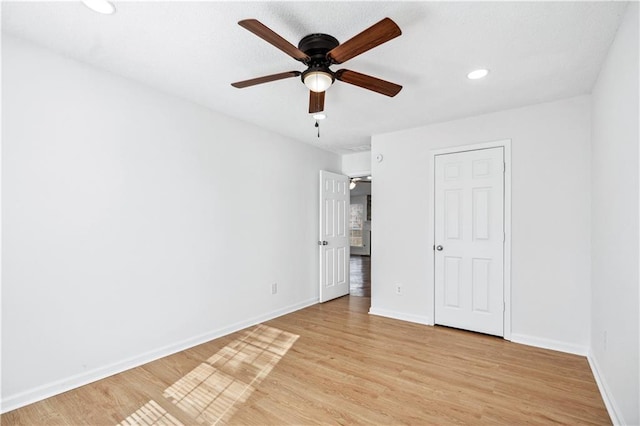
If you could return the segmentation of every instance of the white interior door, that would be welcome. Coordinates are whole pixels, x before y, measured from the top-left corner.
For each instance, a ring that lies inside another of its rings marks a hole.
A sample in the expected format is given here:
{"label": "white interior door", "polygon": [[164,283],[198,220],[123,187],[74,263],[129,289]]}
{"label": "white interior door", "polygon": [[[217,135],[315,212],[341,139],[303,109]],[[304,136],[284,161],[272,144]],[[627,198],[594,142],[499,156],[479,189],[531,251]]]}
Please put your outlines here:
{"label": "white interior door", "polygon": [[504,252],[504,147],[493,148],[439,155],[435,157],[435,310],[435,323],[500,336],[504,335],[504,279],[503,274]]}
{"label": "white interior door", "polygon": [[320,171],[320,215],[319,232],[320,238],[319,242],[320,254],[320,303],[345,295],[349,293],[349,255],[350,245],[348,228],[349,200],[349,178],[345,176],[324,171]]}

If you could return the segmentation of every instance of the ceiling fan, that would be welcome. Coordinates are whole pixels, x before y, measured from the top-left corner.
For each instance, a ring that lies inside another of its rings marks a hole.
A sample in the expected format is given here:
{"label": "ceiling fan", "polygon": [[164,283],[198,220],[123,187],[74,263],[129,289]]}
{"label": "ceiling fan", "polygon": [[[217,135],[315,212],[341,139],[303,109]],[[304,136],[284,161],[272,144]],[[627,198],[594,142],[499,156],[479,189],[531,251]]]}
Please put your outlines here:
{"label": "ceiling fan", "polygon": [[309,113],[318,113],[324,110],[325,91],[337,80],[392,97],[399,93],[403,86],[394,83],[346,69],[341,69],[334,72],[328,67],[335,64],[340,64],[348,60],[401,35],[401,31],[397,24],[389,18],[385,18],[345,42],[341,44],[332,36],[320,33],[307,35],[300,40],[297,48],[279,35],[257,20],[253,19],[241,20],[238,24],[307,66],[306,70],[302,72],[295,70],[232,83],[233,87],[242,88],[287,78],[301,76],[302,82],[310,89]]}

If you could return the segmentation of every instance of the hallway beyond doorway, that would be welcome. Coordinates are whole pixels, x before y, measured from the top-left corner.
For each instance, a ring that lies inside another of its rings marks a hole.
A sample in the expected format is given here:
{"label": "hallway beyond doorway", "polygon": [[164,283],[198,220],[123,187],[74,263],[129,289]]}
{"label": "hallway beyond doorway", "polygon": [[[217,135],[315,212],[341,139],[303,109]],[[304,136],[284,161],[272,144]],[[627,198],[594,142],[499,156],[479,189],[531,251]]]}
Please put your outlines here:
{"label": "hallway beyond doorway", "polygon": [[360,297],[371,297],[371,260],[370,256],[350,255],[350,295]]}

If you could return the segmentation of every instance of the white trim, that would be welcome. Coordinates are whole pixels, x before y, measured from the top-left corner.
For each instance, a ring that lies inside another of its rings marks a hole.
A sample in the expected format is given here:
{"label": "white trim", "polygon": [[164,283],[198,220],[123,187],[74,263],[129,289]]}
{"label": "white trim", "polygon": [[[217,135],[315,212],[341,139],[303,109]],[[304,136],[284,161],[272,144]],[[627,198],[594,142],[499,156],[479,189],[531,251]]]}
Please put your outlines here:
{"label": "white trim", "polygon": [[611,398],[611,393],[602,374],[600,374],[600,369],[596,360],[591,351],[589,351],[587,358],[597,385],[613,425],[620,425],[627,424],[622,421],[622,416],[617,414],[621,412],[615,403],[615,399]]}
{"label": "white trim", "polygon": [[[2,387],[3,389],[2,383],[4,383],[2,380],[2,350],[0,350],[0,413],[2,413],[1,409],[2,407],[2,393],[3,395]],[[0,306],[2,306],[2,278],[4,275],[2,272],[2,263],[0,260]],[[2,237],[2,228],[0,225],[0,259],[5,259],[2,255],[2,248],[4,239]],[[0,149],[0,188],[2,188],[2,175],[3,177],[2,168],[2,149]],[[2,315],[0,315],[0,347],[2,340],[2,329],[3,331],[2,322]],[[5,223],[2,220],[2,201],[3,197],[0,196],[0,223]],[[2,106],[0,104],[0,115],[2,111]],[[2,90],[0,86],[0,99]],[[0,78],[2,73],[0,70]]]}
{"label": "white trim", "polygon": [[[512,230],[511,223],[511,168],[511,139],[501,140],[439,149],[430,151],[429,158],[432,171],[429,177],[431,181],[428,187],[428,199],[432,201],[429,211],[428,241],[434,244],[435,212],[435,190],[434,186],[435,180],[435,159],[436,155],[499,147],[504,148],[504,160],[506,168],[504,174],[504,230],[505,234],[503,275],[504,279],[504,302],[505,302],[503,338],[507,340],[512,340],[511,324],[512,320],[511,291],[511,234]],[[435,311],[435,297],[433,297],[433,303],[428,307],[429,325],[434,325]],[[428,293],[435,295],[435,275],[428,282]],[[429,255],[427,261],[431,271],[435,271],[434,255]]]}
{"label": "white trim", "polygon": [[346,173],[346,174],[349,178],[362,177],[371,176],[372,174],[370,170],[368,171],[362,171]]}
{"label": "white trim", "polygon": [[409,314],[388,310],[371,307],[368,314],[379,316],[400,320],[415,323],[426,325],[432,325],[432,321],[426,316]]}
{"label": "white trim", "polygon": [[154,350],[111,364],[44,385],[16,394],[4,399],[0,403],[0,413],[4,413],[85,385],[142,365],[241,330],[246,328],[319,303],[316,297],[278,310],[215,330]]}
{"label": "white trim", "polygon": [[528,335],[513,333],[511,336],[511,342],[546,349],[572,354],[583,356],[587,356],[588,351],[588,347],[560,341],[536,337]]}

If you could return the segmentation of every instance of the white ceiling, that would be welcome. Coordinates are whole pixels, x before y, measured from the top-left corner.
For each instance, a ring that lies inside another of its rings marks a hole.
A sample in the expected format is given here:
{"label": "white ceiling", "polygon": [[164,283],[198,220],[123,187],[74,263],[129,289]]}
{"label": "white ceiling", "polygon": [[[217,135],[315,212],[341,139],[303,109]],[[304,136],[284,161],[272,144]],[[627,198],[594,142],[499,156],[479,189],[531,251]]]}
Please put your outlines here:
{"label": "white ceiling", "polygon": [[[297,140],[337,152],[352,152],[369,144],[371,135],[505,109],[589,93],[627,5],[621,2],[197,2],[170,1],[158,2],[115,2],[118,12],[107,17],[88,10],[81,2],[2,2],[2,31],[45,46],[76,59],[168,92]],[[391,17],[404,32],[401,36],[332,69],[346,68],[404,85],[402,91],[393,99],[338,81],[326,93],[325,111],[328,118],[321,123],[321,139],[317,139],[313,120],[308,113],[308,91],[299,79],[293,78],[242,89],[230,87],[232,82],[290,70],[305,70],[303,65],[236,24],[239,20],[254,17],[295,45],[304,35],[317,32],[329,33],[342,42],[385,17]],[[468,81],[466,73],[481,66],[492,70],[485,80]]]}

